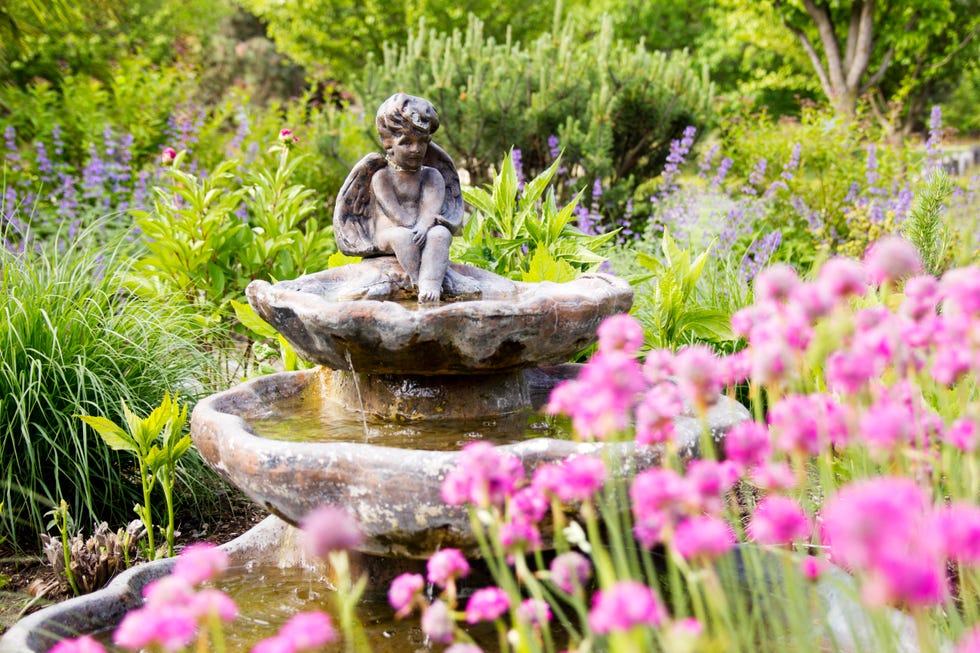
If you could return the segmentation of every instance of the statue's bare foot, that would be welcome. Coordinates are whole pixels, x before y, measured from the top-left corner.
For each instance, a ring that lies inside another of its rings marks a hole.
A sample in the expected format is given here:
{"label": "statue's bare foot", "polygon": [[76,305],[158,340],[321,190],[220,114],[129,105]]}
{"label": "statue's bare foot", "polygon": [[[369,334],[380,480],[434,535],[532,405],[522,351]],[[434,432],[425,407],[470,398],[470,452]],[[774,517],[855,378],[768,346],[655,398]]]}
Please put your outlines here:
{"label": "statue's bare foot", "polygon": [[420,281],[419,286],[418,299],[419,303],[431,303],[438,302],[440,298],[441,284],[432,282]]}

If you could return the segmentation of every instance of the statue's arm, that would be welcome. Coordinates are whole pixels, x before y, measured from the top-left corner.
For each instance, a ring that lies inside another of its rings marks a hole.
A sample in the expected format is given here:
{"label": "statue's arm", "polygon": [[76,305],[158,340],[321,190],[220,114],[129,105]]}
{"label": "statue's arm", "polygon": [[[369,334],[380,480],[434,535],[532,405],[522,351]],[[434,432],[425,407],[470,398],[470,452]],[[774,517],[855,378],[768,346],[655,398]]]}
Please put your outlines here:
{"label": "statue's arm", "polygon": [[425,223],[426,230],[436,224],[445,199],[445,184],[441,174],[436,169],[426,167],[424,171],[419,210],[419,221]]}
{"label": "statue's arm", "polygon": [[371,179],[371,185],[375,200],[378,206],[391,221],[400,226],[411,227],[417,222],[417,216],[411,214],[399,203],[393,186],[385,171],[381,171]]}

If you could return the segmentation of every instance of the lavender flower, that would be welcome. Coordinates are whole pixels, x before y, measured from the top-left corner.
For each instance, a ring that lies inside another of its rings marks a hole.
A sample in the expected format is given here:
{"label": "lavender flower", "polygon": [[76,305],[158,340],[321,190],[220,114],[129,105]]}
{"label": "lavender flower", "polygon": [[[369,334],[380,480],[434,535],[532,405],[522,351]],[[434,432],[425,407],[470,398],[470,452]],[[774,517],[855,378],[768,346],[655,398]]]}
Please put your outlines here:
{"label": "lavender flower", "polygon": [[711,183],[712,187],[717,188],[721,186],[725,179],[734,161],[729,157],[725,157],[719,165],[714,178]]}
{"label": "lavender flower", "polygon": [[673,183],[675,178],[679,172],[679,167],[683,164],[690,149],[693,144],[697,129],[693,126],[688,126],[685,129],[680,140],[673,140],[670,145],[670,150],[666,162],[662,176],[662,188],[661,195],[665,194],[674,188]]}
{"label": "lavender flower", "polygon": [[698,162],[698,176],[703,179],[707,180],[715,158],[716,158],[720,150],[720,146],[716,144],[712,146]]}
{"label": "lavender flower", "polygon": [[522,151],[516,147],[512,149],[511,155],[517,177],[519,190],[523,190],[525,183],[525,178],[523,168],[522,155]]}
{"label": "lavender flower", "polygon": [[782,236],[781,231],[775,230],[752,243],[742,260],[740,271],[743,277],[747,281],[751,281],[760,270],[766,266],[781,243]]}
{"label": "lavender flower", "polygon": [[940,105],[933,105],[930,115],[929,126],[929,133],[926,145],[926,155],[927,159],[925,167],[928,169],[936,167],[940,164],[941,153],[941,144],[943,135],[942,116],[942,110]]}
{"label": "lavender flower", "polygon": [[559,140],[556,135],[553,134],[548,136],[547,143],[547,147],[548,145],[550,155],[553,160],[558,158],[561,152]]}

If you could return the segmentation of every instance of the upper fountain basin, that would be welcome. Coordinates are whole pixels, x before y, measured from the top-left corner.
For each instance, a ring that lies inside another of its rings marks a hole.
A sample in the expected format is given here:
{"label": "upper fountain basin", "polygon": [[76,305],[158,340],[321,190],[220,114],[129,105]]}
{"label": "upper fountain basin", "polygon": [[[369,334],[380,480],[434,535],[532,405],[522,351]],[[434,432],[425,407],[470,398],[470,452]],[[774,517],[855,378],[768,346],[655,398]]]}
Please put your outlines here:
{"label": "upper fountain basin", "polygon": [[409,301],[411,284],[393,257],[379,257],[273,284],[254,280],[245,291],[256,313],[278,330],[305,360],[334,369],[373,374],[443,375],[504,372],[565,362],[594,341],[599,324],[607,316],[628,311],[632,302],[632,290],[626,281],[603,273],[587,274],[567,283],[519,283],[470,266],[451,264],[444,285],[444,296],[458,299],[434,305],[417,305]]}

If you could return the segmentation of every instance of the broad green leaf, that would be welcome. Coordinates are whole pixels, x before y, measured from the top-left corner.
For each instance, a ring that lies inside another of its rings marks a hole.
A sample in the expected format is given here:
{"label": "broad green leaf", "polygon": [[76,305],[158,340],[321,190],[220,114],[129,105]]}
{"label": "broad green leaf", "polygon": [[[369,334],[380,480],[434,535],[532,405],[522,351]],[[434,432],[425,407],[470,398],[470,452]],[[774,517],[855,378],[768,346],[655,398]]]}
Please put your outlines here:
{"label": "broad green leaf", "polygon": [[346,255],[338,251],[328,257],[327,264],[327,268],[336,268],[345,265],[357,263],[361,261],[361,257],[351,256]]}
{"label": "broad green leaf", "polygon": [[530,262],[528,269],[522,276],[522,281],[529,282],[538,282],[543,281],[562,282],[571,281],[577,277],[577,272],[572,266],[563,260],[552,258],[545,248],[540,247],[535,250]]}
{"label": "broad green leaf", "polygon": [[116,424],[106,418],[98,416],[76,415],[76,416],[94,429],[111,449],[116,450],[128,451],[138,453],[138,448],[132,437]]}
{"label": "broad green leaf", "polygon": [[237,318],[242,325],[260,337],[265,338],[272,338],[277,336],[278,332],[269,324],[260,317],[249,304],[231,300],[230,302]]}

